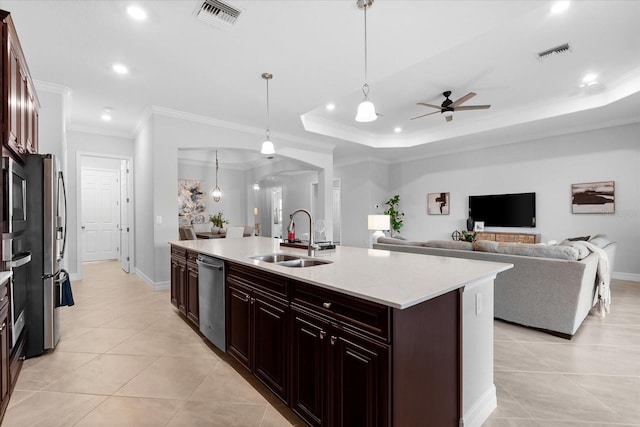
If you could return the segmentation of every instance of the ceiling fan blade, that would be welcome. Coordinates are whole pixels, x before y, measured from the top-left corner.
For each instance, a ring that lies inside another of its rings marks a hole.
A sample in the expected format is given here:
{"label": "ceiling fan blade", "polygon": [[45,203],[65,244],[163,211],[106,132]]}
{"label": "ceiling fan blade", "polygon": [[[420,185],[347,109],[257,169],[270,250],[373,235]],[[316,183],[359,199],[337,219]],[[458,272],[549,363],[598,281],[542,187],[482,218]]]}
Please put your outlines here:
{"label": "ceiling fan blade", "polygon": [[412,120],[420,118],[434,114],[439,113],[440,113],[440,111],[436,111],[434,112],[428,113],[426,114],[411,118],[410,120]]}
{"label": "ceiling fan blade", "polygon": [[435,108],[440,110],[443,107],[441,106],[431,104],[423,103],[417,103],[417,105],[425,106]]}
{"label": "ceiling fan blade", "polygon": [[453,120],[453,115],[448,115],[450,116],[445,116],[447,122],[449,122]]}
{"label": "ceiling fan blade", "polygon": [[462,106],[455,108],[455,111],[474,110],[485,109],[487,109],[491,107],[491,105],[475,105],[473,106]]}
{"label": "ceiling fan blade", "polygon": [[451,107],[455,108],[463,103],[467,101],[473,97],[477,94],[473,92],[469,92],[469,93],[460,98],[452,103],[449,107]]}

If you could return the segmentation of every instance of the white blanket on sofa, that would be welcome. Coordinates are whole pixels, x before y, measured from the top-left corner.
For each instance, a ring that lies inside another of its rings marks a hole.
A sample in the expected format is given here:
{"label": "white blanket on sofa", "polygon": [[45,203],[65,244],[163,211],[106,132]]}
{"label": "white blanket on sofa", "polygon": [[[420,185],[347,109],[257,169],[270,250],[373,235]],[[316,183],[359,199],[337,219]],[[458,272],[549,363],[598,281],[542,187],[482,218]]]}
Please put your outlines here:
{"label": "white blanket on sofa", "polygon": [[597,304],[596,310],[599,315],[603,317],[610,312],[611,297],[610,284],[610,267],[607,253],[600,247],[586,241],[576,242],[577,243],[584,244],[590,251],[599,255],[596,277],[597,289],[594,298],[594,306]]}

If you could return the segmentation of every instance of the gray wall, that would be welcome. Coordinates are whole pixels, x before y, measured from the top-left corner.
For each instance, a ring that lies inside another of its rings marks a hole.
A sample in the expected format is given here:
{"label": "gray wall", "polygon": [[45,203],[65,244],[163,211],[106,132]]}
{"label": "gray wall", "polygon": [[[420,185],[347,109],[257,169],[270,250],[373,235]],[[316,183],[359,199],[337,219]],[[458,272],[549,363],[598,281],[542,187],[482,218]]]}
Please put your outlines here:
{"label": "gray wall", "polygon": [[382,203],[391,197],[388,189],[389,185],[389,166],[383,163],[367,161],[365,162],[336,167],[334,176],[341,179],[341,193],[342,245],[361,247],[371,247],[371,233],[367,228],[367,216],[371,214],[382,214],[386,206]]}
{"label": "gray wall", "polygon": [[[403,234],[411,240],[450,239],[452,231],[463,229],[467,215],[469,195],[536,192],[537,228],[510,229],[490,228],[495,231],[517,231],[541,233],[543,241],[601,233],[606,234],[619,243],[614,271],[640,279],[640,265],[637,261],[640,245],[640,147],[638,143],[640,124],[631,124],[531,141],[427,159],[397,163],[390,167],[390,194],[401,194],[401,208],[406,214]],[[616,213],[612,215],[571,214],[571,183],[615,180]],[[450,215],[426,215],[426,195],[433,192],[450,192],[451,202]]]}
{"label": "gray wall", "polygon": [[135,140],[134,183],[134,211],[135,265],[136,273],[142,275],[149,281],[153,281],[155,264],[154,227],[155,222],[153,202],[154,198],[154,153],[152,135],[152,119],[149,118]]}
{"label": "gray wall", "polygon": [[[218,176],[218,184],[222,191],[222,197],[219,202],[215,202],[209,194],[215,185],[215,164],[209,165],[186,160],[178,160],[178,179],[193,179],[202,181],[202,189],[205,193],[204,203],[206,207],[206,219],[210,215],[214,215],[219,211],[223,211],[223,217],[231,222],[226,226],[253,225],[253,220],[247,224],[246,205],[246,195],[245,174],[242,170],[219,167]],[[219,155],[223,156],[224,152],[220,150]],[[177,182],[176,184],[176,198],[177,196]],[[176,203],[176,216],[178,211]]]}

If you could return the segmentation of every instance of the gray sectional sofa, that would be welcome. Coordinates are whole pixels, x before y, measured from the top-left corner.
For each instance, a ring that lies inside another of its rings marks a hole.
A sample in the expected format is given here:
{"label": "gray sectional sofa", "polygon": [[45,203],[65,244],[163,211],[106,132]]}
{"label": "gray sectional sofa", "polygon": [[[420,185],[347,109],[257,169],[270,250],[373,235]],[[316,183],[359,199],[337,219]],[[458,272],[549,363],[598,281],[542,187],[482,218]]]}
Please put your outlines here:
{"label": "gray sectional sofa", "polygon": [[[512,263],[515,267],[499,274],[495,280],[494,303],[494,317],[518,324],[543,330],[570,339],[575,333],[595,303],[596,279],[599,255],[588,251],[582,246],[568,242],[563,245],[551,246],[534,244],[506,243],[479,241],[474,243],[445,241],[412,242],[390,238],[380,238],[372,247],[379,249],[451,257]],[[609,271],[613,271],[613,265],[617,245],[605,236],[599,235],[589,241],[607,252],[610,266]]]}

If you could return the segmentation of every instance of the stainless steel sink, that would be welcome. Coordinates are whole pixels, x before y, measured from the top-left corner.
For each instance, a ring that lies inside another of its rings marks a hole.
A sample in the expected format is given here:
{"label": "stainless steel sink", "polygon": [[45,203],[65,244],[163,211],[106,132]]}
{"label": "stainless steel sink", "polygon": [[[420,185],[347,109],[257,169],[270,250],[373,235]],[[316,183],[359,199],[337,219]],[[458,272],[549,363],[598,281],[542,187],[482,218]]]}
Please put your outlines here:
{"label": "stainless steel sink", "polygon": [[329,260],[319,259],[300,258],[296,260],[286,261],[277,264],[282,266],[291,267],[295,267],[297,268],[302,267],[308,267],[329,264],[333,262]]}
{"label": "stainless steel sink", "polygon": [[293,267],[297,268],[314,266],[328,264],[332,263],[332,261],[323,259],[311,258],[304,258],[292,255],[284,254],[269,254],[249,257],[253,259],[287,267]]}
{"label": "stainless steel sink", "polygon": [[265,262],[274,263],[279,263],[285,261],[299,260],[301,258],[293,255],[281,254],[270,254],[266,255],[261,255],[250,257],[254,259]]}

